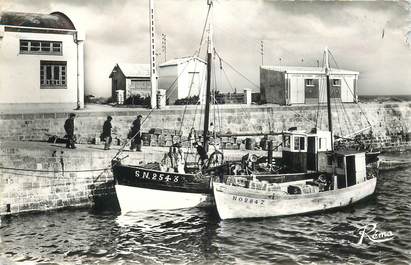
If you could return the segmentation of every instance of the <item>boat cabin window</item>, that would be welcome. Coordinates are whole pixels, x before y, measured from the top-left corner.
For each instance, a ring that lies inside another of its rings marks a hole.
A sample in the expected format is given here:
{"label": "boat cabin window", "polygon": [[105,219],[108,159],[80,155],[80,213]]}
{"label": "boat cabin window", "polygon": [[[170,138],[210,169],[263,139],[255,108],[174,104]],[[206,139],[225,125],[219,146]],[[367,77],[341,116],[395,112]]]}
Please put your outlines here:
{"label": "boat cabin window", "polygon": [[305,138],[301,136],[295,136],[294,139],[294,150],[299,151],[297,150],[304,151],[305,149]]}
{"label": "boat cabin window", "polygon": [[284,138],[284,147],[286,148],[290,148],[290,136],[289,135],[285,135]]}
{"label": "boat cabin window", "polygon": [[344,161],[343,163],[344,160],[342,156],[338,156],[340,157],[337,157],[337,167],[340,168],[344,168]]}

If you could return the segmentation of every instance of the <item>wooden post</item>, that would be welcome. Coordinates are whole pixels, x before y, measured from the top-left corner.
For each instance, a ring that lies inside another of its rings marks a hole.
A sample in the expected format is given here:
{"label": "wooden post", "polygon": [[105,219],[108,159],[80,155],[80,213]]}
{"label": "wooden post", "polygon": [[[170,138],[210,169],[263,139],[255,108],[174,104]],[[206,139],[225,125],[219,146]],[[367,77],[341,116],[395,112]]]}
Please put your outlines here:
{"label": "wooden post", "polygon": [[273,142],[274,141],[270,140],[269,139],[267,149],[268,151],[267,166],[270,166],[272,164],[273,156]]}

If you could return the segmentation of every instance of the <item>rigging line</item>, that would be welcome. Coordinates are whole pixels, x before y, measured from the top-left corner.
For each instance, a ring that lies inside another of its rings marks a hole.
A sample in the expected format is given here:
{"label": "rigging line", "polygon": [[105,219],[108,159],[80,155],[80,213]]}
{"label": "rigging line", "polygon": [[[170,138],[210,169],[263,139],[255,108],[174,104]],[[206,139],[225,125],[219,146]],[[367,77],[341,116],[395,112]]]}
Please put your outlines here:
{"label": "rigging line", "polygon": [[48,170],[28,169],[19,168],[9,167],[0,167],[0,170],[8,170],[19,171],[30,172],[49,173],[71,173],[90,172],[95,172],[104,171],[108,169],[110,169],[110,167],[95,169],[74,170],[58,170],[54,171]]}
{"label": "rigging line", "polygon": [[209,5],[205,21],[203,28],[202,33],[200,40],[199,48],[197,52],[197,56],[199,56],[201,51],[202,44],[204,40],[205,32],[206,32],[207,24],[208,22],[211,9],[211,7],[213,6]]}
{"label": "rigging line", "polygon": [[[258,88],[258,86],[254,83],[241,74],[241,73],[237,71],[231,66],[223,59],[220,56],[216,51],[217,56],[224,62],[229,66],[235,71],[241,75],[245,78],[255,86]],[[289,110],[300,116],[302,118],[311,123],[315,125],[315,122],[314,121],[309,119],[305,117],[299,113],[290,108],[289,109]]]}
{"label": "rigging line", "polygon": [[[218,113],[219,125],[219,131],[222,132],[222,126],[221,115],[219,105],[215,97],[216,96],[213,96],[213,100],[215,104],[214,104],[216,107]],[[223,154],[224,154],[224,150],[223,146],[222,141],[221,142],[222,137],[220,136],[221,137],[217,137],[220,139],[219,144],[220,142],[220,149]],[[217,136],[214,137],[216,140]]]}
{"label": "rigging line", "polygon": [[216,55],[225,63],[235,72],[245,79],[246,80],[251,84],[257,88],[259,88],[259,86],[249,79],[243,74],[222,58],[216,50],[215,51]]}
{"label": "rigging line", "polygon": [[[315,125],[317,129],[319,115],[321,102],[321,92],[323,89],[322,85],[323,87],[323,82],[321,82],[319,86],[318,97],[318,104],[316,116],[316,125]],[[324,63],[325,51],[323,52],[323,56],[322,60],[323,62],[322,67],[324,67]]]}
{"label": "rigging line", "polygon": [[343,127],[341,122],[340,119],[338,104],[338,102],[339,104],[338,99],[334,100],[336,101],[335,108],[337,114],[337,118],[339,126],[340,134],[341,136],[344,135],[342,130],[342,126]]}
{"label": "rigging line", "polygon": [[[365,114],[365,113],[361,107],[359,103],[360,102],[356,102],[356,105],[359,107],[360,111],[364,116],[369,126],[372,126],[370,122]],[[351,89],[349,85],[344,76],[343,77],[344,81],[346,84],[348,88],[348,89],[353,97],[355,101],[355,95]],[[336,60],[331,51],[328,51],[331,56],[331,57],[333,60],[337,68],[340,69],[340,68]]]}
{"label": "rigging line", "polygon": [[[249,121],[253,120],[251,118],[251,114],[247,113],[243,107],[241,103],[240,106],[240,107],[242,111],[243,116],[244,116],[243,118],[244,120],[249,119]],[[233,87],[231,82],[224,68],[221,68],[222,72],[223,72],[225,77],[227,81],[227,82],[232,90],[234,90],[234,87]],[[252,127],[257,127],[255,126],[254,126]]]}
{"label": "rigging line", "polygon": [[[207,24],[208,21],[211,8],[211,6],[209,6],[206,17],[201,36],[198,50],[195,51],[192,56],[188,61],[188,62],[194,59],[195,56],[200,57],[201,49],[203,45],[205,33],[206,32]],[[169,90],[175,83],[184,71],[188,65],[187,63],[186,65],[183,69],[180,74],[173,82],[167,90]],[[171,92],[167,98],[168,100],[176,91],[176,87],[173,88]]]}
{"label": "rigging line", "polygon": [[[351,131],[350,128],[353,129],[354,127],[350,119],[347,111],[345,107],[343,101],[342,103],[342,99],[340,99],[340,102],[343,114],[344,121],[347,123],[347,133],[351,133],[352,129]],[[362,124],[361,120],[360,118],[360,123]]]}
{"label": "rigging line", "polygon": [[[62,175],[58,174],[61,176],[39,175],[29,175],[22,173],[18,173],[14,171],[15,172],[5,172],[5,174],[11,174],[14,176],[20,176],[34,178],[39,178],[55,180],[66,180],[67,178],[66,176],[64,179],[58,178],[56,177],[62,177]],[[76,185],[83,185],[87,186],[90,185],[90,181],[78,181],[77,180]],[[66,184],[54,184],[57,186],[63,186]],[[94,180],[93,181],[94,183]]]}
{"label": "rigging line", "polygon": [[147,116],[144,119],[141,123],[140,126],[140,130],[134,134],[135,135],[131,137],[133,138],[127,139],[127,140],[121,147],[119,150],[111,160],[113,160],[117,158],[119,154],[121,154],[127,144],[133,140],[134,140],[135,137],[140,133],[142,125],[146,122],[148,118],[155,109],[153,109],[155,108],[151,109]]}
{"label": "rigging line", "polygon": [[175,86],[176,83],[181,76],[184,72],[188,66],[189,62],[190,62],[195,59],[194,54],[192,57],[187,60],[185,65],[181,72],[179,74],[174,80],[170,86],[165,90],[169,91],[169,89],[171,93],[167,93],[170,94],[165,98],[168,99],[174,94],[174,93],[178,91],[178,86]]}
{"label": "rigging line", "polygon": [[[188,97],[190,97],[192,88],[193,87],[193,83],[196,72],[197,67],[198,63],[198,60],[195,60],[195,62],[193,74],[191,80],[190,86],[189,88]],[[179,135],[181,133],[185,117],[185,116],[187,109],[188,104],[185,104],[185,105],[182,118],[180,125],[179,131]]]}
{"label": "rigging line", "polygon": [[[343,128],[344,128],[348,131],[346,132],[350,132],[350,124],[348,120],[347,119],[347,113],[346,113],[344,105],[342,101],[341,96],[336,100],[337,104],[339,104],[340,108],[340,112],[342,115],[343,123],[347,123],[345,124],[341,124],[340,133],[341,131],[341,136],[344,135]],[[348,126],[343,126],[346,125]]]}
{"label": "rigging line", "polygon": [[[216,72],[215,67],[213,67],[213,71],[214,75],[212,76],[214,76],[213,81],[214,89],[211,91],[214,91],[211,95],[213,98],[213,93],[215,93],[216,90],[218,86],[217,87],[217,83]],[[212,104],[213,106],[213,134],[216,130],[216,108],[215,104]],[[212,102],[214,103],[215,99],[215,95],[214,97],[214,100]]]}

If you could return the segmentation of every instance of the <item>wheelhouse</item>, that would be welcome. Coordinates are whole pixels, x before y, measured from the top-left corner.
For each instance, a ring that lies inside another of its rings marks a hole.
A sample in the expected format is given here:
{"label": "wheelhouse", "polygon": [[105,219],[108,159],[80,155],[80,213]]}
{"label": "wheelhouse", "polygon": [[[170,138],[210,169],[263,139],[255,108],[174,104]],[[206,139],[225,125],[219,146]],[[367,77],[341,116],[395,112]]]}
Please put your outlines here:
{"label": "wheelhouse", "polygon": [[292,168],[299,172],[326,171],[327,167],[327,157],[326,152],[331,151],[331,133],[327,131],[318,131],[314,130],[309,133],[298,131],[288,131],[283,133],[283,148],[282,155],[284,163],[288,168]]}

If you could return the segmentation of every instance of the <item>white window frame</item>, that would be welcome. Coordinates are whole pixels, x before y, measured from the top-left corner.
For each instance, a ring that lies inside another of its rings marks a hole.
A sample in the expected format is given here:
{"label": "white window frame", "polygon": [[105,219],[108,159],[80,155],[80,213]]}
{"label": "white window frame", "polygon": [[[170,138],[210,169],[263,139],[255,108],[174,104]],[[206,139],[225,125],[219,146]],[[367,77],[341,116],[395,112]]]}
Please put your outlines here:
{"label": "white window frame", "polygon": [[63,45],[62,41],[58,41],[36,40],[32,40],[20,39],[20,44],[19,51],[20,49],[20,54],[39,54],[56,55],[60,56],[63,55]]}
{"label": "white window frame", "polygon": [[305,79],[305,86],[312,87],[314,87],[314,81],[313,83],[314,79],[310,78],[309,79]]}
{"label": "white window frame", "polygon": [[[293,150],[296,151],[306,151],[306,137],[302,136],[296,136],[292,137],[294,138],[294,146]],[[305,140],[304,141],[302,148],[301,145],[301,138]],[[298,138],[298,145],[297,147],[296,142],[296,141]],[[296,148],[298,147],[298,149]]]}
{"label": "white window frame", "polygon": [[[40,63],[40,89],[67,89],[67,61],[45,61],[41,60]],[[47,77],[50,76],[50,78]]]}

